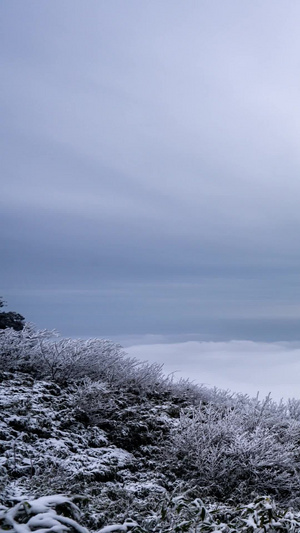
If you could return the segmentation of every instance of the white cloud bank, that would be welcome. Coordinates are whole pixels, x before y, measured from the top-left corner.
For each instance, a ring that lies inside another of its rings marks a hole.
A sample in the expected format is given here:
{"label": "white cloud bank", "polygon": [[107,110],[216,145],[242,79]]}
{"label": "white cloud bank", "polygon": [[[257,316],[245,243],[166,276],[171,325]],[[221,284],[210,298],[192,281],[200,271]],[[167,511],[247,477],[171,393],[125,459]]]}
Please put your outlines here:
{"label": "white cloud bank", "polygon": [[229,389],[234,392],[241,392],[255,397],[258,391],[261,398],[265,396],[270,392],[273,399],[278,401],[282,398],[286,400],[290,397],[300,398],[300,347],[299,343],[278,342],[274,343],[267,343],[248,341],[237,341],[233,340],[228,342],[203,342],[193,341],[169,344],[143,344],[126,347],[126,351],[129,355],[134,356],[141,360],[163,363],[165,373],[175,372],[177,377],[189,378],[196,383],[202,383],[209,387],[217,387],[221,389]]}

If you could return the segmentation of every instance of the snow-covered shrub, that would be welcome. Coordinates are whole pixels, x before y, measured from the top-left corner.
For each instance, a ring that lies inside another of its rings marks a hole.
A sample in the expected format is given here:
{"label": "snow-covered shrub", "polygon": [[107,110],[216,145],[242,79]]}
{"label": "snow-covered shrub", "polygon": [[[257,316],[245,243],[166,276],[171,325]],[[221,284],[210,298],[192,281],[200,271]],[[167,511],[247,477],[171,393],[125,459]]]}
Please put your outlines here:
{"label": "snow-covered shrub", "polygon": [[229,533],[291,533],[300,531],[300,513],[295,511],[281,508],[268,496],[257,497],[249,503],[241,505],[206,503],[195,494],[197,488],[193,487],[179,494],[162,495],[160,500],[152,500],[152,506],[147,509],[146,506],[134,511],[135,506],[132,502],[132,510],[128,510],[135,518],[125,519],[123,523],[104,526],[98,533],[107,533],[111,531],[128,531],[125,526],[129,523],[132,533],[171,533],[175,532],[182,533],[214,533],[218,532]]}
{"label": "snow-covered shrub", "polygon": [[[17,370],[31,372],[38,378],[47,378],[60,383],[67,383],[73,380],[82,379],[87,376],[97,380],[103,379],[109,383],[142,382],[146,375],[152,374],[143,363],[139,363],[136,359],[128,357],[120,346],[108,340],[100,339],[83,340],[79,339],[59,339],[55,332],[45,330],[41,331],[37,330],[31,325],[26,324],[22,331],[16,331],[10,328],[0,332],[0,370]],[[146,369],[142,372],[141,368]]]}
{"label": "snow-covered shrub", "polygon": [[300,421],[300,401],[299,399],[291,398],[293,399],[289,399],[286,406],[286,410],[290,418],[294,419],[295,420]]}
{"label": "snow-covered shrub", "polygon": [[135,389],[122,387],[110,386],[102,382],[96,382],[86,378],[83,382],[78,385],[74,399],[74,403],[80,411],[84,413],[90,424],[95,425],[104,430],[111,441],[119,447],[131,452],[139,450],[142,447],[150,445],[158,445],[169,432],[170,420],[168,416],[168,412],[172,407],[171,402],[166,402],[160,407],[155,406],[154,400],[140,393]]}
{"label": "snow-covered shrub", "polygon": [[130,373],[131,368],[135,366],[136,361],[126,357],[121,347],[107,340],[101,339],[92,339],[88,340],[74,339],[60,339],[54,342],[41,342],[39,348],[35,354],[37,372],[40,377],[47,377],[57,382],[62,384],[88,377],[97,380],[102,379],[110,383],[120,380],[122,374]]}
{"label": "snow-covered shrub", "polygon": [[0,332],[0,370],[28,372],[38,379],[50,379],[62,385],[87,378],[130,390],[137,393],[141,396],[146,395],[158,398],[164,395],[182,406],[203,401],[230,402],[230,397],[227,392],[207,388],[183,379],[176,381],[173,375],[166,376],[163,371],[163,364],[143,362],[128,356],[121,346],[105,339],[92,339],[84,340],[80,339],[60,338],[56,331],[38,330],[32,325],[27,323],[22,331],[18,331],[8,328]]}
{"label": "snow-covered shrub", "polygon": [[202,404],[197,408],[189,408],[182,412],[178,426],[174,427],[167,453],[170,459],[170,467],[179,475],[185,478],[192,477],[202,489],[204,494],[211,494],[223,500],[230,497],[242,500],[250,496],[253,491],[258,494],[265,493],[276,495],[283,499],[290,500],[299,493],[300,486],[299,473],[298,432],[291,423],[292,432],[288,432],[289,426],[285,428],[286,433],[282,435],[274,424],[270,427],[261,419],[260,423],[253,425],[253,417],[232,407],[210,404],[206,405]]}
{"label": "snow-covered shrub", "polygon": [[32,500],[22,500],[11,508],[4,508],[0,510],[0,523],[1,531],[8,531],[12,533],[32,533],[30,532],[43,533],[51,532],[60,533],[70,532],[77,533],[88,533],[87,529],[80,525],[77,521],[80,515],[78,507],[67,498],[60,495],[47,496]]}
{"label": "snow-covered shrub", "polygon": [[155,390],[160,390],[168,380],[163,374],[161,364],[149,364],[128,356],[120,345],[104,339],[91,339],[87,340],[58,338],[57,332],[45,330],[41,331],[37,330],[30,324],[26,324],[22,331],[16,331],[10,328],[0,332],[0,370],[17,370],[25,372],[31,372],[36,378],[49,379],[61,384],[65,384],[88,377],[97,381],[102,380],[110,384],[130,388],[145,393]]}
{"label": "snow-covered shrub", "polygon": [[271,498],[266,496],[258,498],[246,505],[237,506],[209,504],[204,504],[200,498],[190,498],[187,493],[164,501],[146,518],[141,521],[141,525],[134,529],[134,533],[155,533],[168,532],[213,533],[217,532],[230,533],[251,533],[300,532],[300,514],[291,510],[280,509]]}
{"label": "snow-covered shrub", "polygon": [[58,336],[54,331],[42,330],[37,330],[30,324],[26,323],[22,331],[17,331],[11,328],[0,331],[0,370],[5,371],[13,371],[34,372],[38,369],[35,368],[40,350],[41,343],[48,342]]}

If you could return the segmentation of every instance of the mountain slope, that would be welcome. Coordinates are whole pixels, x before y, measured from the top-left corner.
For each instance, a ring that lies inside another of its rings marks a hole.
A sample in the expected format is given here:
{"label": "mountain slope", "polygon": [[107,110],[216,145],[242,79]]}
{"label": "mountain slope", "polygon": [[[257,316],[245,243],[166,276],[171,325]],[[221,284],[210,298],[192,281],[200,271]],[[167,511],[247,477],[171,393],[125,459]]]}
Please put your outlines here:
{"label": "mountain slope", "polygon": [[[39,332],[30,327],[21,332],[6,330],[0,334],[0,444],[1,504],[10,507],[25,498],[33,498],[54,494],[65,494],[81,505],[82,523],[91,529],[96,530],[115,521],[122,524],[127,518],[138,522],[143,531],[195,531],[195,520],[208,520],[209,511],[215,513],[210,526],[228,516],[234,522],[241,513],[236,506],[250,501],[262,494],[274,497],[280,505],[299,507],[299,478],[300,402],[294,399],[286,404],[275,404],[269,397],[263,402],[243,396],[236,396],[223,391],[211,390],[185,382],[176,383],[164,376],[160,365],[146,365],[127,357],[121,348],[103,340],[77,341],[52,337],[49,332]],[[261,515],[274,504],[264,498],[254,502],[251,509],[260,509]]]}

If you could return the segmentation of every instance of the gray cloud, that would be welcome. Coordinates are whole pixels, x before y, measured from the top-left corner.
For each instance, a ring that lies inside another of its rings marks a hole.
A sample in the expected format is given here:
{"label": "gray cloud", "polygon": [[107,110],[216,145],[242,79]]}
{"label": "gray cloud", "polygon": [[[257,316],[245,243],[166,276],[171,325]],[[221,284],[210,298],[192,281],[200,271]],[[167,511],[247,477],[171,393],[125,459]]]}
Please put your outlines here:
{"label": "gray cloud", "polygon": [[[298,56],[300,42],[298,28],[299,6],[267,1],[260,6],[251,2],[201,3],[171,1],[144,3],[135,0],[85,4],[76,0],[38,4],[30,0],[23,5],[5,1],[1,7],[3,30],[0,56],[3,74],[3,119],[0,135],[3,151],[3,176],[0,199],[2,237],[1,294],[33,321],[75,334],[75,324],[83,334],[98,334],[100,320],[103,335],[199,333],[211,332],[211,336],[264,336],[272,340],[295,334],[295,322],[300,316],[299,272],[300,254],[297,244],[300,227],[298,200],[300,194]],[[80,299],[82,310],[73,306]]]}

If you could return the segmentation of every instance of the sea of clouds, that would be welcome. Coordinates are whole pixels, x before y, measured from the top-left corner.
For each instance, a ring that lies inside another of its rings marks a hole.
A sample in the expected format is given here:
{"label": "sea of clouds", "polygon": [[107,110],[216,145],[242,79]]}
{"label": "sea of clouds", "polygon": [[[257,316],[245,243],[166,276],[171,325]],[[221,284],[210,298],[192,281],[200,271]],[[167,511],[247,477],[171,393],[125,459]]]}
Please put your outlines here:
{"label": "sea of clouds", "polygon": [[269,392],[275,401],[286,400],[290,397],[300,398],[300,342],[257,342],[245,340],[235,340],[223,342],[212,342],[194,340],[183,342],[163,342],[163,338],[146,336],[143,343],[138,344],[138,339],[132,339],[132,345],[127,345],[125,349],[128,354],[142,360],[163,363],[165,373],[169,374],[174,372],[175,377],[181,377],[188,378],[197,383],[204,384],[209,387],[215,387],[248,394],[250,396],[256,396],[259,392],[259,397],[264,398]]}

